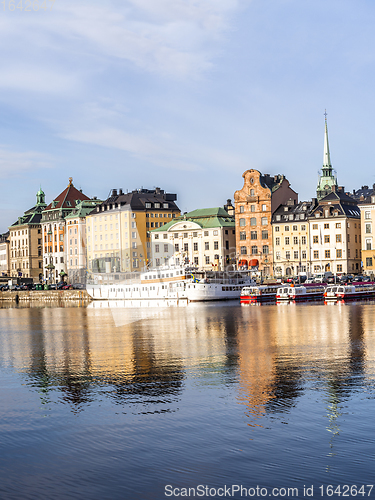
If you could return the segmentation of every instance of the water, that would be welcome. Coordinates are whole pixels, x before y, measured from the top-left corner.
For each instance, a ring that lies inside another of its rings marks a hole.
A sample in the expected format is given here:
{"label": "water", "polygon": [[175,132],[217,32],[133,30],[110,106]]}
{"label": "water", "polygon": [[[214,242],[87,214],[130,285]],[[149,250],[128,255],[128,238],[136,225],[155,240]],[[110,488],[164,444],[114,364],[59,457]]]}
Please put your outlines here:
{"label": "water", "polygon": [[[366,485],[374,483],[375,311],[375,303],[242,306],[235,302],[204,304],[145,303],[141,309],[138,303],[117,304],[113,309],[97,302],[87,307],[7,307],[0,310],[0,499],[171,499],[172,488],[183,497],[186,488],[196,488],[195,493],[207,493],[206,498],[246,498],[235,487],[242,485],[252,497],[272,496],[274,488],[281,488],[279,498],[309,498],[304,488],[313,487],[313,498],[329,498],[326,486],[349,485]],[[370,488],[366,486],[359,498],[367,497]],[[286,488],[297,488],[299,493],[288,492]]]}

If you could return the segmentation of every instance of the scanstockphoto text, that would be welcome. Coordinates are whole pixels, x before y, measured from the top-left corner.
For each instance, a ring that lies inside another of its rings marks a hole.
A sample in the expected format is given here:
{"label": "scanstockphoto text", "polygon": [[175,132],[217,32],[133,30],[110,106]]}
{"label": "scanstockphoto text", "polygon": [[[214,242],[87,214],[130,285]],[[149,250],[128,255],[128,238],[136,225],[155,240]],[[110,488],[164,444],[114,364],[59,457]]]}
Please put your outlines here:
{"label": "scanstockphoto text", "polygon": [[1,7],[1,11],[6,12],[14,12],[16,13],[44,11],[44,12],[51,11],[56,0],[1,0],[0,3]]}
{"label": "scanstockphoto text", "polygon": [[260,498],[264,497],[285,498],[299,498],[303,497],[308,498],[347,497],[370,497],[373,488],[373,484],[352,485],[303,485],[303,487],[276,487],[270,488],[257,485],[252,487],[241,485],[224,485],[221,487],[213,487],[201,484],[194,487],[178,487],[171,485],[165,485],[164,490],[165,496],[170,498],[183,497],[220,498],[220,497],[233,498]]}

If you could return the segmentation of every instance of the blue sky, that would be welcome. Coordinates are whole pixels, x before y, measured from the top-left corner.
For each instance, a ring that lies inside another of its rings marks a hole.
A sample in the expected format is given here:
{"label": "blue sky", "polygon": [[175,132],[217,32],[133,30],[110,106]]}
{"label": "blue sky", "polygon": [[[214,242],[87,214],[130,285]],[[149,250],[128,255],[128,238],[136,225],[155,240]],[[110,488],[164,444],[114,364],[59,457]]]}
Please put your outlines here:
{"label": "blue sky", "polygon": [[178,195],[178,205],[182,211],[222,205],[243,185],[242,173],[253,167],[264,173],[284,173],[302,200],[314,196],[323,157],[324,111],[327,107],[331,159],[340,184],[348,190],[375,183],[373,164],[375,144],[374,62],[375,56],[375,2],[368,0],[148,0],[95,1],[46,0],[47,10],[25,12],[30,3],[23,0],[23,9],[10,10],[13,1],[6,0],[0,7],[0,171],[1,178],[0,233],[35,202],[35,195],[41,184],[48,203],[67,186],[69,176],[85,194],[105,199],[112,187],[127,189],[160,187]]}

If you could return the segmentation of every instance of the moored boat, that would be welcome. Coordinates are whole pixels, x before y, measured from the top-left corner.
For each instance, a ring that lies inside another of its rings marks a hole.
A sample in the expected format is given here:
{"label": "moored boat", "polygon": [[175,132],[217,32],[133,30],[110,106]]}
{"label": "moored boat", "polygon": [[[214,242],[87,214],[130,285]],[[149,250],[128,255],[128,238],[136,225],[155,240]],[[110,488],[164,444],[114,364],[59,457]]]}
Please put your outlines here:
{"label": "moored boat", "polygon": [[327,286],[324,293],[324,299],[327,300],[337,300],[337,292],[340,286],[341,285],[330,285],[332,286]]}
{"label": "moored boat", "polygon": [[284,301],[288,300],[293,301],[299,301],[318,300],[323,299],[323,296],[325,288],[324,285],[314,285],[310,286],[293,286],[284,288],[279,288],[276,295],[276,300],[280,301]]}
{"label": "moored boat", "polygon": [[279,285],[275,284],[276,285],[268,285],[250,286],[252,287],[247,286],[242,289],[240,299],[241,303],[274,301],[276,300],[276,296]]}
{"label": "moored boat", "polygon": [[338,300],[347,300],[366,299],[370,299],[375,297],[375,283],[368,283],[370,284],[348,285],[343,285],[339,286],[336,294]]}

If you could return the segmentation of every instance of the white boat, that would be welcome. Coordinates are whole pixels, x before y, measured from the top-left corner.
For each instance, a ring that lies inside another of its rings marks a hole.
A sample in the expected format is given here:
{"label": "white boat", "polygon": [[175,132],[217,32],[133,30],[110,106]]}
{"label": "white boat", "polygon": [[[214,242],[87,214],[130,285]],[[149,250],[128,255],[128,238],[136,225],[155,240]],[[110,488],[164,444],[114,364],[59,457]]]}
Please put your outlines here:
{"label": "white boat", "polygon": [[256,302],[263,302],[272,301],[276,300],[277,289],[283,288],[276,284],[272,285],[246,286],[242,288],[240,299],[241,303]]}
{"label": "white boat", "polygon": [[185,299],[192,301],[225,300],[239,298],[243,287],[256,283],[244,273],[239,272],[225,273],[207,273],[204,278],[198,280],[199,272],[195,269],[181,266],[173,268],[161,268],[148,270],[123,281],[115,281],[104,283],[99,283],[101,277],[96,277],[96,282],[87,284],[86,288],[89,295],[95,300],[140,300],[149,299],[178,300]]}
{"label": "white boat", "polygon": [[375,283],[370,283],[369,284],[351,285],[343,285],[339,286],[336,293],[337,297],[337,300],[344,300],[367,299],[371,299],[375,297]]}
{"label": "white boat", "polygon": [[315,285],[309,286],[300,286],[281,288],[277,289],[276,300],[279,301],[283,301],[288,300],[295,301],[299,301],[316,300],[323,299],[323,295],[325,290],[325,287],[321,285]]}

